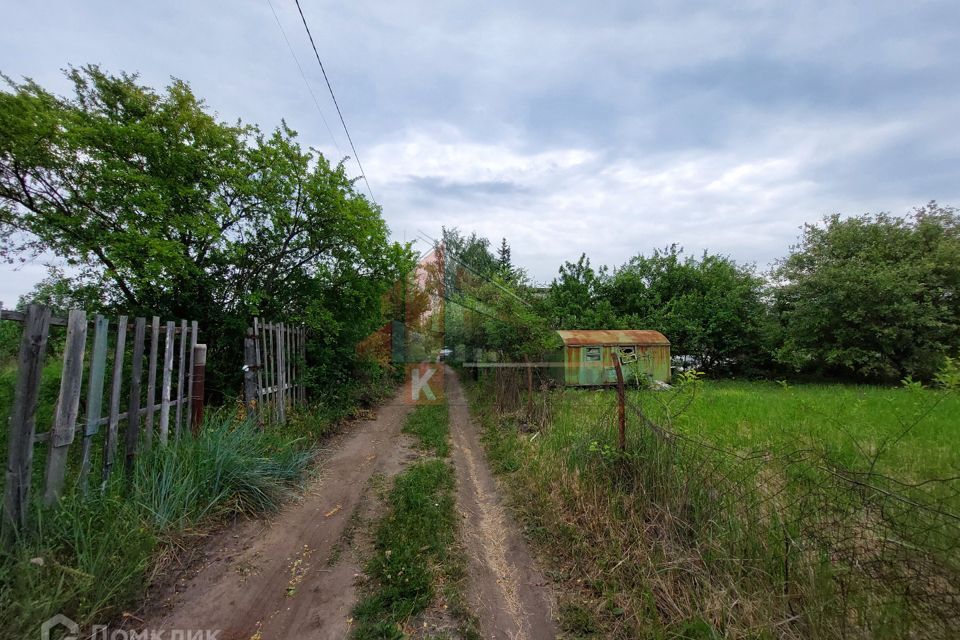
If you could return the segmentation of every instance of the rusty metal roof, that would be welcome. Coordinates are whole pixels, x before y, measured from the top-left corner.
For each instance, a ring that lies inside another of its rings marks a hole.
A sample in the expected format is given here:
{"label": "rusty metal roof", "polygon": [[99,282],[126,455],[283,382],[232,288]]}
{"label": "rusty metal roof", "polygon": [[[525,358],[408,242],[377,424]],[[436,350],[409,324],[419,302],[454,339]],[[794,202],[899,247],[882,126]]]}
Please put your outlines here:
{"label": "rusty metal roof", "polygon": [[670,345],[669,340],[660,332],[653,330],[557,330],[565,346],[592,345]]}

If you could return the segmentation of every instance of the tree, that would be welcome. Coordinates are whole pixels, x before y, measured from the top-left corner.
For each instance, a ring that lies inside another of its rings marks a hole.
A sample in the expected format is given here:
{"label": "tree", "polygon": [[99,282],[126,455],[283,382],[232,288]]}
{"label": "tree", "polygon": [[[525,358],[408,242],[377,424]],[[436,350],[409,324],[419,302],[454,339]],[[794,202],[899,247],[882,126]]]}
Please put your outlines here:
{"label": "tree", "polygon": [[674,245],[663,250],[655,250],[651,256],[638,255],[614,272],[605,289],[605,294],[618,317],[633,328],[648,328],[660,331],[670,339],[672,355],[689,357],[698,369],[712,374],[754,371],[766,358],[762,339],[765,310],[763,297],[764,281],[754,273],[752,267],[740,265],[726,256],[705,253],[699,258],[683,255],[683,250]]}
{"label": "tree", "polygon": [[902,218],[885,213],[845,218],[835,215],[826,218],[819,224],[805,224],[799,242],[773,272],[779,283],[775,292],[775,310],[783,328],[783,344],[776,354],[780,361],[798,370],[881,381],[896,381],[907,375],[929,380],[943,364],[945,356],[956,354],[960,346],[960,218],[956,209],[931,203]]}
{"label": "tree", "polygon": [[104,309],[198,320],[204,333],[212,337],[208,362],[208,386],[225,394],[234,390],[239,374],[243,332],[252,314],[309,324],[318,338],[313,360],[322,378],[334,382],[348,378],[354,344],[380,324],[381,296],[410,264],[409,249],[388,241],[388,231],[378,208],[356,191],[344,168],[298,146],[295,132],[283,125],[268,135],[251,125],[219,123],[183,82],[174,79],[162,94],[140,84],[134,74],[109,75],[94,65],[66,71],[74,89],[72,98],[55,96],[28,79],[20,84],[7,79],[11,91],[0,94],[0,253],[9,260],[49,251],[67,261],[71,286],[100,291]]}
{"label": "tree", "polygon": [[559,329],[606,329],[620,327],[606,293],[606,287],[609,277],[606,267],[601,267],[597,272],[591,267],[589,258],[583,253],[575,264],[567,261],[560,267],[558,277],[553,280],[543,301],[544,313],[550,317],[555,327]]}
{"label": "tree", "polygon": [[500,273],[509,276],[512,272],[513,268],[511,260],[511,250],[505,237],[504,237],[498,250],[497,263]]}

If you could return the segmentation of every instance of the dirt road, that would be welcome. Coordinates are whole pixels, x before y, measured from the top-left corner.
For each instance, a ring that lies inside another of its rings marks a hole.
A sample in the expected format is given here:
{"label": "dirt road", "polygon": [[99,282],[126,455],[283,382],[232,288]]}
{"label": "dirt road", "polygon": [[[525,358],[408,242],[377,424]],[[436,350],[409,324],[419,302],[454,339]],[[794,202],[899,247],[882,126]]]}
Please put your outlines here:
{"label": "dirt road", "polygon": [[[356,601],[356,582],[363,569],[354,553],[344,552],[344,541],[355,527],[369,526],[369,505],[377,503],[368,493],[373,475],[394,476],[418,456],[401,427],[411,408],[398,398],[378,409],[376,420],[359,422],[331,444],[321,463],[321,472],[302,499],[289,505],[271,521],[248,522],[223,532],[209,549],[202,567],[184,583],[163,607],[156,603],[149,609],[142,628],[168,631],[174,630],[221,629],[220,640],[344,639],[350,634],[350,612]],[[469,604],[478,617],[483,638],[541,639],[555,637],[551,600],[518,529],[504,510],[495,481],[487,465],[476,426],[471,418],[464,393],[452,369],[445,372],[449,404],[453,462],[457,474],[460,533],[469,558]]]}
{"label": "dirt road", "polygon": [[470,565],[470,592],[468,598],[480,620],[480,628],[484,638],[541,640],[556,637],[552,599],[543,576],[538,570],[519,530],[505,509],[495,480],[486,461],[477,424],[472,420],[464,392],[454,372],[448,368],[445,373],[446,392],[449,405],[453,458],[457,473],[458,503],[462,518],[461,530]]}
{"label": "dirt road", "polygon": [[301,638],[340,640],[348,636],[350,611],[355,602],[354,583],[360,568],[349,553],[340,554],[335,563],[330,561],[351,520],[351,514],[360,507],[372,474],[393,475],[413,454],[400,431],[409,407],[396,402],[380,407],[376,420],[357,423],[337,442],[321,464],[321,474],[301,501],[287,506],[271,523],[248,524],[229,534],[226,548],[185,585],[169,612],[155,620],[147,620],[144,626],[151,629],[221,629],[220,640],[281,640]]}

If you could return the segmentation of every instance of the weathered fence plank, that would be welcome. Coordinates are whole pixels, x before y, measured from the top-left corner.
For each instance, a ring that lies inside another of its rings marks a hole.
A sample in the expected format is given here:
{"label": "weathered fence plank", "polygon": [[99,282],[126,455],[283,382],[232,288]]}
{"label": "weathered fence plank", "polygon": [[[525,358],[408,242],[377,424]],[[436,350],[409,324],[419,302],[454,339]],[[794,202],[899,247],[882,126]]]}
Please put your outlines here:
{"label": "weathered fence plank", "polygon": [[[198,322],[193,320],[190,325],[190,336],[188,378],[188,383],[187,390],[193,389],[193,380],[196,363],[195,361],[197,344]],[[192,425],[193,399],[192,393],[189,393],[186,400],[185,425],[186,430],[193,432]]]}
{"label": "weathered fence plank", "polygon": [[131,366],[131,375],[130,379],[126,437],[125,442],[125,473],[132,474],[134,462],[139,441],[140,429],[140,405],[144,344],[146,328],[146,319],[141,317],[135,319],[134,339]]}
{"label": "weathered fence plank", "polygon": [[244,338],[244,359],[245,369],[243,395],[246,406],[254,411],[259,422],[273,421],[283,424],[292,410],[306,402],[305,368],[306,356],[306,326],[295,326],[280,322],[266,322],[255,316]]}
{"label": "weathered fence plank", "polygon": [[244,399],[247,415],[254,419],[257,411],[257,394],[255,337],[250,329],[244,337]]}
{"label": "weathered fence plank", "polygon": [[104,445],[104,454],[102,476],[102,481],[104,488],[110,477],[116,453],[120,410],[123,364],[126,348],[127,316],[119,316],[113,367],[109,420]]}
{"label": "weathered fence plank", "polygon": [[44,503],[49,506],[58,500],[62,492],[66,468],[68,449],[74,440],[82,386],[83,369],[87,330],[86,311],[73,309],[69,313],[60,388],[54,419],[50,434],[44,482]]}
{"label": "weathered fence plank", "polygon": [[279,391],[277,397],[278,413],[279,421],[281,424],[286,422],[285,390],[286,383],[285,370],[285,355],[283,345],[284,326],[282,322],[277,325],[276,340],[278,380]]}
{"label": "weathered fence plank", "polygon": [[151,334],[148,377],[146,396],[146,413],[144,427],[145,434],[144,447],[148,452],[152,448],[154,424],[154,417],[156,405],[156,370],[159,344],[160,320],[159,316],[153,316],[151,323]]}
{"label": "weathered fence plank", "polygon": [[290,350],[290,328],[284,323],[282,339],[283,343],[284,361],[285,384],[284,391],[284,402],[285,410],[289,411],[291,404],[291,373]]}
{"label": "weathered fence plank", "polygon": [[275,406],[273,389],[275,388],[275,362],[273,344],[273,323],[266,323],[264,326],[264,346],[266,357],[266,390],[264,396],[264,401],[269,405],[270,417],[271,420],[275,419]]}
{"label": "weathered fence plank", "polygon": [[29,305],[25,315],[18,364],[18,378],[9,423],[8,458],[5,487],[4,506],[5,520],[17,529],[23,528],[27,523],[35,427],[35,416],[38,400],[42,367],[48,339],[51,313],[49,308],[38,305]]}
{"label": "weathered fence plank", "polygon": [[262,420],[263,390],[263,360],[261,351],[260,328],[259,318],[255,317],[253,323],[253,327],[255,351],[255,356],[257,392],[258,419]]}
{"label": "weathered fence plank", "polygon": [[84,494],[87,490],[87,483],[91,465],[91,449],[93,436],[97,433],[101,417],[108,338],[109,320],[101,315],[97,315],[94,322],[94,337],[90,362],[87,396],[87,414],[86,423],[83,434],[81,465],[79,477],[80,489]]}
{"label": "weathered fence plank", "polygon": [[293,405],[299,405],[299,393],[298,389],[299,377],[299,367],[298,344],[299,327],[295,327],[291,329],[290,353],[291,369],[291,401]]}
{"label": "weathered fence plank", "polygon": [[193,414],[193,436],[198,435],[202,426],[204,411],[204,401],[205,367],[207,348],[205,344],[198,344],[194,349],[191,359],[194,363],[194,368],[191,377],[192,381],[191,392],[192,401],[191,406]]}
{"label": "weathered fence plank", "polygon": [[290,327],[285,327],[285,345],[287,377],[287,386],[286,395],[288,411],[292,408],[295,403],[294,392],[294,379],[293,374],[294,370],[293,347],[293,329]]}
{"label": "weathered fence plank", "polygon": [[[181,320],[180,327],[180,340],[178,364],[177,387],[176,399],[179,400],[184,397],[185,385],[186,358],[187,332],[187,324],[186,320]],[[174,425],[174,429],[175,439],[180,439],[183,413],[183,403],[178,402],[176,406],[176,411]]]}
{"label": "weathered fence plank", "polygon": [[301,364],[301,402],[305,404],[307,400],[306,373],[306,355],[307,333],[307,329],[304,325],[301,329],[301,344],[300,348]]}
{"label": "weathered fence plank", "polygon": [[161,405],[159,431],[159,438],[160,444],[164,446],[168,444],[169,430],[170,406],[171,380],[173,364],[174,338],[174,321],[168,321],[166,325],[167,330],[166,334],[161,393]]}

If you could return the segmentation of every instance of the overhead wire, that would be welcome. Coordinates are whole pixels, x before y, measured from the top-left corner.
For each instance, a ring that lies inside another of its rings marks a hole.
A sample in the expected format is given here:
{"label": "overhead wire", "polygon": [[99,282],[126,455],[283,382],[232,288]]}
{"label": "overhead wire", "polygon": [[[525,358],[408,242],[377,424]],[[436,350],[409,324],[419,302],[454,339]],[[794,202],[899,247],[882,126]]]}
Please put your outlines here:
{"label": "overhead wire", "polygon": [[[462,257],[450,251],[449,255],[453,257],[458,263],[479,278],[501,290],[529,308],[533,307],[528,301],[524,300],[512,291],[481,273],[475,268],[463,260]],[[429,241],[435,248],[439,248],[440,243],[418,228],[418,234],[423,238]]]}
{"label": "overhead wire", "polygon": [[330,136],[339,155],[343,158],[344,154],[338,143],[335,135],[330,127],[312,87],[285,31],[271,0],[265,0],[269,6],[284,40],[291,55],[309,92],[324,125]]}
{"label": "overhead wire", "polygon": [[344,117],[321,59],[313,37],[299,1],[295,0],[296,5],[322,73],[347,138],[371,198],[376,205],[377,203],[364,170],[359,156],[345,121]]}

